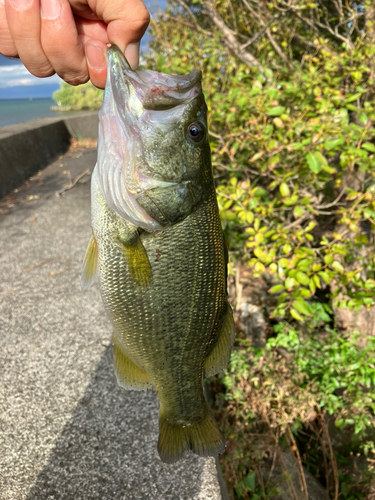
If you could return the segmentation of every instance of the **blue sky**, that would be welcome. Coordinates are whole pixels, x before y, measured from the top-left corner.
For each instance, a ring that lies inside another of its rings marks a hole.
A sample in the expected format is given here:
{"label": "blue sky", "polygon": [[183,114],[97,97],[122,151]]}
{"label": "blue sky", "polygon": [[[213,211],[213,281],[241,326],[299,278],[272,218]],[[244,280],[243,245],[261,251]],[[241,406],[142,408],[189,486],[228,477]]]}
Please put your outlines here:
{"label": "blue sky", "polygon": [[60,78],[56,75],[43,79],[37,78],[30,74],[24,66],[19,60],[7,58],[0,54],[0,99],[40,97],[51,97],[52,93],[60,87]]}
{"label": "blue sky", "polygon": [[[30,74],[20,61],[17,59],[6,58],[0,54],[0,99],[21,98],[51,97],[53,92],[59,88],[61,80],[57,75],[43,79],[37,78]],[[146,5],[152,6],[151,11],[155,11],[155,2],[152,0],[144,0]],[[141,50],[147,48],[147,43],[148,39],[147,34],[142,41],[141,46]],[[159,0],[157,3],[163,10],[166,5],[166,0]]]}

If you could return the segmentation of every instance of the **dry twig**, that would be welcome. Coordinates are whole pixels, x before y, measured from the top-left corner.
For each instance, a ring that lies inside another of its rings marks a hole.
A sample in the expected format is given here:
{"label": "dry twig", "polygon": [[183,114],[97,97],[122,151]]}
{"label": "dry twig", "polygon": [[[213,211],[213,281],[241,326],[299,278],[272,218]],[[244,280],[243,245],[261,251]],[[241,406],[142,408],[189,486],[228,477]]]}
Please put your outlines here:
{"label": "dry twig", "polygon": [[85,171],[78,175],[74,181],[69,183],[69,184],[64,186],[64,188],[60,191],[59,191],[55,194],[59,197],[66,191],[72,189],[81,178],[85,175],[90,172],[90,169],[88,167]]}
{"label": "dry twig", "polygon": [[52,258],[49,258],[27,269],[23,270],[20,274],[21,275],[27,273],[36,269],[37,268],[42,266],[51,261],[52,261]]}

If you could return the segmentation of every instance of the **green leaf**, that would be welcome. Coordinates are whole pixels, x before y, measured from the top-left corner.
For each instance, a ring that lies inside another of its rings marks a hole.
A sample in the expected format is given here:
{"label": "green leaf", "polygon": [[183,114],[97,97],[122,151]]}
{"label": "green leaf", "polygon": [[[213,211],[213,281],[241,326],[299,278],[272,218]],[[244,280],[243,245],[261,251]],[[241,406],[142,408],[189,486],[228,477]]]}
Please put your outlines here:
{"label": "green leaf", "polygon": [[362,112],[358,114],[358,117],[359,121],[365,125],[366,125],[368,121],[368,116],[364,113]]}
{"label": "green leaf", "polygon": [[335,268],[335,270],[340,272],[344,272],[344,269],[342,265],[339,261],[333,261],[331,265],[334,270]]}
{"label": "green leaf", "polygon": [[295,217],[297,219],[301,217],[303,215],[304,211],[303,207],[300,206],[300,205],[296,205],[293,211],[294,218]]}
{"label": "green leaf", "polygon": [[331,265],[334,260],[334,258],[332,254],[326,254],[324,258],[324,262],[328,265]]}
{"label": "green leaf", "polygon": [[243,483],[247,490],[250,491],[250,492],[255,490],[256,482],[256,474],[254,473],[250,473],[243,479]]}
{"label": "green leaf", "polygon": [[269,289],[268,292],[272,294],[278,293],[280,291],[284,290],[284,286],[280,284],[278,285],[276,285]]}
{"label": "green leaf", "polygon": [[330,284],[331,280],[331,279],[327,272],[323,271],[322,271],[318,273],[322,278],[325,283]]}
{"label": "green leaf", "polygon": [[308,285],[310,281],[310,279],[306,274],[301,271],[298,271],[296,275],[296,278],[299,283],[303,285]]}
{"label": "green leaf", "polygon": [[320,289],[321,287],[321,285],[320,280],[318,275],[314,275],[313,277],[315,285],[316,285],[316,287]]}
{"label": "green leaf", "polygon": [[234,220],[236,218],[236,214],[234,212],[226,210],[224,210],[220,212],[220,218],[224,220]]}
{"label": "green leaf", "polygon": [[358,94],[350,95],[350,93],[346,100],[347,103],[350,103],[355,101],[359,98],[361,97],[362,93],[356,93]]}
{"label": "green leaf", "polygon": [[284,182],[283,181],[280,185],[279,189],[282,196],[284,197],[288,197],[290,195],[290,191],[288,185]]}
{"label": "green leaf", "polygon": [[298,195],[295,195],[288,197],[283,200],[284,205],[289,206],[294,205],[298,200]]}
{"label": "green leaf", "polygon": [[269,116],[279,116],[285,112],[286,110],[286,108],[282,106],[276,106],[268,111],[267,114]]}
{"label": "green leaf", "polygon": [[291,316],[298,321],[303,321],[303,318],[295,309],[291,308],[290,311]]}
{"label": "green leaf", "polygon": [[316,153],[311,154],[311,153],[305,156],[310,169],[316,174],[317,174],[320,172],[321,168],[321,164],[318,157],[317,158]]}
{"label": "green leaf", "polygon": [[311,316],[313,313],[313,312],[310,305],[305,301],[303,299],[299,299],[294,301],[293,300],[292,306],[299,312],[307,316]]}
{"label": "green leaf", "polygon": [[323,144],[325,149],[329,150],[334,149],[344,144],[345,142],[346,141],[342,138],[338,138],[330,141],[325,141]]}
{"label": "green leaf", "polygon": [[317,151],[313,153],[314,156],[320,164],[322,166],[323,166],[327,167],[328,165],[327,160],[323,154],[321,152]]}
{"label": "green leaf", "polygon": [[327,166],[323,166],[322,169],[326,172],[330,174],[334,174],[338,171],[335,168]]}
{"label": "green leaf", "polygon": [[375,145],[369,142],[367,142],[362,144],[362,148],[370,152],[375,152]]}
{"label": "green leaf", "polygon": [[253,212],[247,212],[246,215],[246,221],[250,224],[252,224],[254,220],[254,216]]}
{"label": "green leaf", "polygon": [[285,284],[285,288],[288,290],[292,288],[294,287],[292,286],[294,286],[296,282],[294,278],[290,277],[288,277],[287,279],[286,277]]}

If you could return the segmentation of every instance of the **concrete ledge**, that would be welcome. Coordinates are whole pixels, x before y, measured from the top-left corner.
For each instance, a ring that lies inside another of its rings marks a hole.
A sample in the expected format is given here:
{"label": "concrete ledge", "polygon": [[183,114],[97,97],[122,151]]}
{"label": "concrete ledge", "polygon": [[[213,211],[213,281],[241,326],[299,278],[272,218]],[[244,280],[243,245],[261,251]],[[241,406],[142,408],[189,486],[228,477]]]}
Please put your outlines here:
{"label": "concrete ledge", "polygon": [[50,164],[53,159],[67,151],[71,138],[79,139],[92,138],[98,138],[98,112],[85,112],[53,118],[40,119],[0,129],[0,198],[19,186],[28,178],[41,169]]}

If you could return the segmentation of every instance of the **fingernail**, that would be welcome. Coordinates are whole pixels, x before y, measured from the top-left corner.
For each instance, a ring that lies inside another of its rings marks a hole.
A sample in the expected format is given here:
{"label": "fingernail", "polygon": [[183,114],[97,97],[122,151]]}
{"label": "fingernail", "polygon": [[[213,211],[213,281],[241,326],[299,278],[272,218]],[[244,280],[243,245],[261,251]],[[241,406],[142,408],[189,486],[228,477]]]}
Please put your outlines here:
{"label": "fingernail", "polygon": [[107,65],[106,57],[102,49],[97,45],[91,42],[87,42],[85,46],[85,50],[87,61],[90,67],[95,70],[103,70]]}
{"label": "fingernail", "polygon": [[132,69],[136,69],[138,67],[139,63],[139,51],[140,43],[138,42],[136,43],[132,43],[128,45],[127,46],[125,50],[125,56],[127,59]]}
{"label": "fingernail", "polygon": [[[61,9],[61,4],[59,0],[41,0],[41,14],[44,19],[51,19],[51,20],[55,19],[59,16]],[[25,1],[23,0],[15,0],[18,1]]]}

